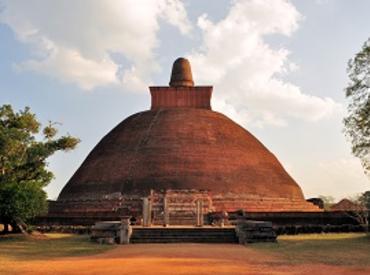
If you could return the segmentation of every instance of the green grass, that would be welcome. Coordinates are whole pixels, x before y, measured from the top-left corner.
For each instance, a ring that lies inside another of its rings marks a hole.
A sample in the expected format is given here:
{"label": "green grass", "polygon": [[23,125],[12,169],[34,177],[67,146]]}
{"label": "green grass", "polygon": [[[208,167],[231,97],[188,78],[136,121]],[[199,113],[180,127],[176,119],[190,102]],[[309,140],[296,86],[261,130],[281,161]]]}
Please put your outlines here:
{"label": "green grass", "polygon": [[109,250],[115,246],[109,245],[101,245],[91,242],[87,235],[60,234],[54,233],[52,234],[46,234],[46,238],[42,239],[36,239],[19,235],[14,235],[0,236],[0,262],[3,260],[34,260],[70,256],[77,256],[97,254]]}
{"label": "green grass", "polygon": [[278,243],[265,243],[253,244],[252,247],[259,250],[263,250],[267,253],[276,256],[281,260],[283,264],[315,264],[320,263],[324,264],[339,265],[370,266],[370,237],[364,234],[354,233],[342,233],[338,234],[332,233],[330,234],[309,234],[289,236],[285,235],[279,236]]}

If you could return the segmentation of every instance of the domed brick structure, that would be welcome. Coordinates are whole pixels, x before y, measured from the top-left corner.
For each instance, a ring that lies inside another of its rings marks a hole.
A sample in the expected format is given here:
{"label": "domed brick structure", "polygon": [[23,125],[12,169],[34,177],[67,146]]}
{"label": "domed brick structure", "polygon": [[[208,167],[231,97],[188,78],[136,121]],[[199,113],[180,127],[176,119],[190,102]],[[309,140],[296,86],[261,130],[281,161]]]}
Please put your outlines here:
{"label": "domed brick structure", "polygon": [[[196,200],[204,200],[204,212],[245,210],[255,212],[302,211],[320,211],[316,206],[305,201],[301,189],[285,170],[274,155],[249,132],[221,113],[212,111],[210,103],[212,91],[212,86],[194,86],[189,61],[180,57],[173,65],[170,87],[150,87],[152,102],[151,110],[135,114],[124,120],[103,138],[91,152],[81,166],[63,189],[56,204],[51,208],[50,213],[68,215],[75,213],[88,215],[106,211],[128,215],[140,216],[141,198],[152,197],[153,211],[157,211],[157,218],[163,214],[163,204],[173,205],[172,212],[191,212]],[[167,203],[161,203],[165,197]]]}

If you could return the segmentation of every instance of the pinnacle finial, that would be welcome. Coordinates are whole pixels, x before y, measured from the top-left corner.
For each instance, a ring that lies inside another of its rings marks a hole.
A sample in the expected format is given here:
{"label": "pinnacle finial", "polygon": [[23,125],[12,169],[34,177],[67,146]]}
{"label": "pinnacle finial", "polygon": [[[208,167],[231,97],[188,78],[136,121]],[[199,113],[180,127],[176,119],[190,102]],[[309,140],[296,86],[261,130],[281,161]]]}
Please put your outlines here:
{"label": "pinnacle finial", "polygon": [[190,64],[188,60],[184,58],[180,57],[181,58],[176,59],[174,63],[172,68],[171,79],[169,85],[172,87],[190,87],[194,86]]}

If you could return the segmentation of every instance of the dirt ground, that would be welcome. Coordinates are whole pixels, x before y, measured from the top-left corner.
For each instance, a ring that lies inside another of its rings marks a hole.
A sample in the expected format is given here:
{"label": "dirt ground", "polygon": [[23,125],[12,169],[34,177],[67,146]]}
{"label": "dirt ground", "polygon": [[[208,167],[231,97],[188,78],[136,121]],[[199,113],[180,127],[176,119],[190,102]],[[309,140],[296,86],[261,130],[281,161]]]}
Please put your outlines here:
{"label": "dirt ground", "polygon": [[242,274],[311,274],[315,275],[322,274],[370,274],[370,267],[340,266],[320,264],[313,265],[305,264],[293,265],[282,262],[280,258],[275,256],[268,256],[261,251],[248,247],[232,244],[136,244],[134,245],[120,245],[113,249],[98,255],[90,256],[53,258],[45,260],[27,260],[17,261],[12,270],[7,271],[7,274],[119,274]]}

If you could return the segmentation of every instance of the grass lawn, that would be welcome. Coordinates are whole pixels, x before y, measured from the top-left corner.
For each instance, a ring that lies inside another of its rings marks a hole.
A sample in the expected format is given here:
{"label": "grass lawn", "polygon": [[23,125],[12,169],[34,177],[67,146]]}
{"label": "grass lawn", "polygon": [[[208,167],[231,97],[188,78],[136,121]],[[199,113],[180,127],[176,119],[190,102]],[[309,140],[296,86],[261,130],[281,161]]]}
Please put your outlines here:
{"label": "grass lawn", "polygon": [[41,239],[36,239],[19,235],[14,235],[0,236],[0,263],[5,261],[24,260],[45,259],[59,257],[76,256],[97,254],[113,248],[115,246],[107,245],[101,245],[91,242],[88,236],[84,235],[63,234],[53,233],[51,234],[45,234],[46,236]]}
{"label": "grass lawn", "polygon": [[335,265],[345,265],[370,266],[370,237],[360,233],[333,233],[329,234],[315,234],[293,235],[285,235],[279,236],[277,244],[269,243],[265,243],[253,244],[252,247],[263,252],[274,255],[280,258],[283,263],[290,264],[318,264],[316,263]]}

